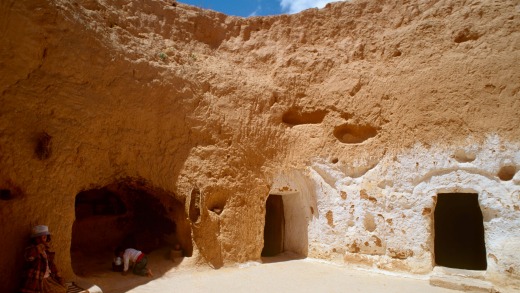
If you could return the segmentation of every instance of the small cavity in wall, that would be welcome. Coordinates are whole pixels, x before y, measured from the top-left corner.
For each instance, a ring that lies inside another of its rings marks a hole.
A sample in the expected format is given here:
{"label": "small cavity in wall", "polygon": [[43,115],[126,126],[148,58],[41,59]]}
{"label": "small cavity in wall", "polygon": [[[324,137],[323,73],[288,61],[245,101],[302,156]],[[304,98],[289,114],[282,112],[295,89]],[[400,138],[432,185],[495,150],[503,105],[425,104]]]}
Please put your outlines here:
{"label": "small cavity in wall", "polygon": [[52,154],[52,136],[45,132],[40,132],[42,133],[39,133],[36,139],[35,153],[40,160],[45,160],[49,158]]}
{"label": "small cavity in wall", "polygon": [[501,167],[497,175],[501,181],[509,181],[513,178],[517,171],[516,166],[511,165],[507,165],[502,167]]}
{"label": "small cavity in wall", "polygon": [[282,119],[283,122],[288,125],[291,126],[306,124],[318,124],[322,122],[328,111],[322,110],[318,110],[307,112],[297,108],[292,108],[283,114]]}
{"label": "small cavity in wall", "polygon": [[340,142],[348,144],[356,144],[361,143],[367,140],[376,136],[378,132],[378,128],[368,125],[356,125],[344,124],[339,126],[335,127],[333,134]]}
{"label": "small cavity in wall", "polygon": [[10,201],[21,197],[22,195],[22,189],[17,186],[10,180],[9,179],[2,182],[0,182],[0,200],[5,201]]}
{"label": "small cavity in wall", "polygon": [[191,193],[190,195],[189,216],[191,222],[196,224],[200,223],[200,218],[201,210],[200,212],[201,204],[201,194],[199,189],[198,188],[194,188]]}
{"label": "small cavity in wall", "polygon": [[12,190],[6,189],[0,189],[0,200],[5,200],[5,201],[13,199],[14,197],[11,191]]}

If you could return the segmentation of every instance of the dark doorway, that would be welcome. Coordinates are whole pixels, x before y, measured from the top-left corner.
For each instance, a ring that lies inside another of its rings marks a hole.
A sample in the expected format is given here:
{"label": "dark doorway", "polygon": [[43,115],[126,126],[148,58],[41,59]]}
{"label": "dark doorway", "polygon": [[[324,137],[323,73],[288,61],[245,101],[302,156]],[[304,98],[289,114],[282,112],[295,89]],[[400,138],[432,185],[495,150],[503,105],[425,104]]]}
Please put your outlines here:
{"label": "dark doorway", "polygon": [[283,252],[284,248],[284,232],[285,226],[283,201],[282,196],[270,194],[266,202],[266,211],[264,233],[264,246],[261,255],[265,257],[275,256]]}
{"label": "dark doorway", "polygon": [[486,270],[487,266],[484,236],[483,217],[479,205],[478,198],[478,194],[470,193],[447,193],[445,194],[438,194],[437,202],[434,214],[434,222],[435,236],[434,245],[435,261],[437,265],[454,268],[473,270]]}

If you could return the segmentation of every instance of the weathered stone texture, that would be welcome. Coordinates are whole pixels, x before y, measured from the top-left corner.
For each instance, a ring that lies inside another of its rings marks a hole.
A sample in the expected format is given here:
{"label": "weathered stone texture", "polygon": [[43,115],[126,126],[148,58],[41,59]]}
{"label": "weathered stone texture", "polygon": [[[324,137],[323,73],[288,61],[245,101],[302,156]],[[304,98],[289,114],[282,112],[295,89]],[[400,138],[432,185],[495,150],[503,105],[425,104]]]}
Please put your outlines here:
{"label": "weathered stone texture", "polygon": [[425,274],[434,267],[432,217],[438,192],[477,192],[484,219],[488,260],[487,279],[498,284],[518,284],[520,279],[520,185],[520,138],[520,5],[518,1],[434,0],[425,1],[379,0],[335,3],[293,15],[239,18],[165,1],[77,0],[1,0],[0,5],[0,200],[2,267],[0,271],[0,292],[11,292],[19,280],[21,254],[32,225],[49,224],[59,264],[68,278],[74,277],[70,254],[76,195],[82,191],[101,188],[126,181],[138,181],[141,192],[168,194],[185,207],[185,218],[190,221],[194,257],[214,267],[261,258],[265,204],[269,192],[283,195],[286,215],[286,249],[308,256],[385,269]]}

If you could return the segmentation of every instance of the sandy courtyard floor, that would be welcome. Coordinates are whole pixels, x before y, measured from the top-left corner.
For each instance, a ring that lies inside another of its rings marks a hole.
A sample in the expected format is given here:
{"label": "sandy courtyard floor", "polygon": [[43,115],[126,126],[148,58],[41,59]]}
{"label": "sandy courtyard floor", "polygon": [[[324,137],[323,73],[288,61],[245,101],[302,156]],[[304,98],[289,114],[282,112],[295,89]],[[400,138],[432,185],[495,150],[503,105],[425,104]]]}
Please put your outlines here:
{"label": "sandy courtyard floor", "polygon": [[390,292],[403,293],[408,292],[412,293],[443,292],[458,292],[451,290],[430,286],[428,281],[387,276],[359,271],[354,271],[326,264],[305,260],[296,260],[292,261],[256,265],[245,268],[229,268],[208,272],[199,272],[188,274],[169,275],[128,291],[133,293],[156,292],[270,292],[353,292]]}
{"label": "sandy courtyard floor", "polygon": [[216,270],[209,268],[199,268],[194,270],[189,258],[182,259],[175,262],[166,259],[166,254],[162,253],[152,253],[149,257],[149,267],[153,269],[155,276],[151,278],[142,277],[131,275],[123,276],[119,273],[112,272],[108,269],[111,262],[99,262],[88,265],[90,271],[84,271],[85,276],[82,280],[95,284],[101,288],[104,293],[112,293],[191,292],[195,293],[200,292],[227,292],[296,292],[300,293],[309,292],[348,292],[425,293],[460,292],[452,290],[431,286],[427,279],[418,279],[401,276],[394,276],[346,268],[310,259],[302,259],[296,260],[285,257],[269,258],[263,259],[264,263],[252,262],[235,267],[229,267]]}

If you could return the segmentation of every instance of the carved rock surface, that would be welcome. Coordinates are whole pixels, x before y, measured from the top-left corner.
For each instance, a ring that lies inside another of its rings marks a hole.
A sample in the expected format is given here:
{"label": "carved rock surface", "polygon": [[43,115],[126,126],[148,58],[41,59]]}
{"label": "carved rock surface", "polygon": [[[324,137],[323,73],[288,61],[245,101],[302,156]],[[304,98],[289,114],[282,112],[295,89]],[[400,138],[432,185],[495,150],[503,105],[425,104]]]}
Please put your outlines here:
{"label": "carved rock surface", "polygon": [[[81,191],[99,190],[125,182],[139,182],[139,193],[174,197],[175,207],[171,220],[182,221],[182,234],[192,238],[177,241],[193,248],[193,257],[213,267],[259,259],[264,242],[265,202],[270,193],[282,195],[285,209],[285,249],[306,256],[419,274],[430,273],[434,264],[432,219],[437,193],[478,193],[484,221],[488,265],[486,278],[494,283],[519,286],[520,256],[515,248],[520,244],[519,187],[516,175],[520,162],[520,9],[517,1],[437,0],[424,1],[372,0],[332,3],[321,9],[310,9],[294,15],[239,18],[168,1],[74,0],[1,0],[0,5],[0,227],[3,266],[0,270],[0,292],[13,292],[20,278],[22,253],[33,224],[49,225],[59,266],[67,278],[74,278],[71,250],[76,198]],[[41,132],[52,138],[52,154],[40,160],[35,152]],[[184,215],[177,207],[185,205]]]}

